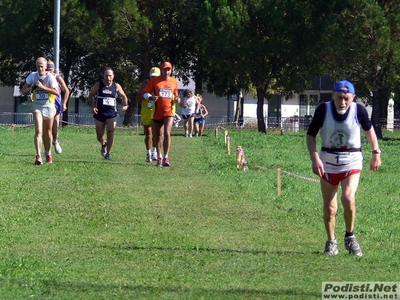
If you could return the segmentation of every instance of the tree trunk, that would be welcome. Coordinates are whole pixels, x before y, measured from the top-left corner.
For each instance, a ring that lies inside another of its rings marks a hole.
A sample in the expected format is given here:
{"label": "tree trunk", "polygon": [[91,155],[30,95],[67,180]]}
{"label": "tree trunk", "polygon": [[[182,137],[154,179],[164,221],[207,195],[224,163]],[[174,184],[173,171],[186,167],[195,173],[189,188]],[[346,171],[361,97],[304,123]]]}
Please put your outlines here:
{"label": "tree trunk", "polygon": [[[129,106],[127,110],[125,111],[123,123],[124,126],[133,126],[133,122],[134,123],[133,117],[135,113],[137,104],[136,101],[136,93],[135,94],[134,92],[130,98],[132,100],[128,101]],[[129,96],[127,94],[128,98],[129,99]]]}
{"label": "tree trunk", "polygon": [[[387,120],[388,114],[388,106],[389,100],[391,97],[391,89],[387,88],[382,88],[382,90],[380,96],[380,116],[381,120],[383,119]],[[385,124],[387,123],[386,121]]]}
{"label": "tree trunk", "polygon": [[240,114],[242,103],[242,99],[239,94],[237,98],[236,112],[235,110],[235,113],[234,122],[236,125],[236,127],[239,127],[240,126],[239,122]]}
{"label": "tree trunk", "polygon": [[375,89],[377,90],[373,90],[372,103],[372,110],[371,121],[378,139],[382,139],[383,138],[382,133],[382,131],[380,119],[380,113],[381,95],[383,95],[383,90],[381,89]]}
{"label": "tree trunk", "polygon": [[262,88],[257,88],[257,120],[258,130],[259,132],[266,133],[266,128],[264,116],[264,112],[263,110],[264,106],[265,92]]}

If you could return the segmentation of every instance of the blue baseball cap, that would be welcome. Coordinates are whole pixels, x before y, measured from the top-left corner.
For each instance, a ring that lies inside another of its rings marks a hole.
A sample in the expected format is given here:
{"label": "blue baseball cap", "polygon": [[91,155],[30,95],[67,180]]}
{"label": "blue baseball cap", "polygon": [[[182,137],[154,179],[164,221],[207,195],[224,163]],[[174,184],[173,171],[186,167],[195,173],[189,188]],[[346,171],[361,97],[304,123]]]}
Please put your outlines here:
{"label": "blue baseball cap", "polygon": [[355,89],[352,83],[346,80],[342,80],[337,83],[336,84],[334,88],[334,92],[350,93],[355,94]]}

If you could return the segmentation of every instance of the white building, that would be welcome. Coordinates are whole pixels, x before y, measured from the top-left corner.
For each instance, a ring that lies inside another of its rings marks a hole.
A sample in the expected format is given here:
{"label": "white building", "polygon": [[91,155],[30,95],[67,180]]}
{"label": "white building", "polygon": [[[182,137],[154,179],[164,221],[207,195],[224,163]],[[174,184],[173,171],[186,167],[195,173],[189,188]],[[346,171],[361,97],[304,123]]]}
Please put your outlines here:
{"label": "white building", "polygon": [[[296,122],[301,124],[308,121],[313,114],[318,103],[322,101],[327,101],[331,100],[332,91],[334,86],[334,82],[330,81],[328,77],[316,77],[313,82],[313,88],[301,94],[294,94],[291,98],[287,98],[277,95],[272,96],[270,99],[265,99],[263,114],[268,127],[300,127]],[[240,115],[244,122],[248,122],[255,123],[257,119],[257,100],[256,95],[251,94],[237,95],[233,95],[229,97],[218,97],[209,93],[203,93],[204,102],[209,112],[209,121],[215,118],[217,122],[222,117],[228,118],[227,122],[232,122],[236,111],[239,97],[243,97],[243,106]],[[189,85],[181,87],[183,90],[187,88],[194,90],[195,86],[192,80]]]}
{"label": "white building", "polygon": [[[316,105],[321,101],[330,101],[334,83],[326,77],[315,78],[312,89],[307,91],[302,94],[294,94],[293,97],[287,99],[282,96],[274,95],[269,99],[265,99],[263,114],[268,127],[289,127],[289,129],[297,130],[304,120],[309,118],[314,112]],[[234,117],[236,110],[239,96],[243,98],[243,106],[240,113],[241,124],[252,123],[256,124],[257,101],[256,96],[251,94],[239,95],[233,95],[229,97],[218,97],[209,93],[203,93],[204,103],[209,111],[208,124],[229,123],[234,122]],[[0,87],[0,112],[16,113],[30,113],[30,105],[26,103],[20,103],[18,88]],[[73,121],[76,114],[83,115],[92,113],[88,105],[78,99],[71,98],[68,105],[69,121]],[[180,85],[180,92],[188,88],[194,90],[195,86],[193,80],[186,86]],[[123,114],[121,111],[118,123],[121,124],[121,117],[123,120]],[[180,114],[179,106],[176,113]]]}

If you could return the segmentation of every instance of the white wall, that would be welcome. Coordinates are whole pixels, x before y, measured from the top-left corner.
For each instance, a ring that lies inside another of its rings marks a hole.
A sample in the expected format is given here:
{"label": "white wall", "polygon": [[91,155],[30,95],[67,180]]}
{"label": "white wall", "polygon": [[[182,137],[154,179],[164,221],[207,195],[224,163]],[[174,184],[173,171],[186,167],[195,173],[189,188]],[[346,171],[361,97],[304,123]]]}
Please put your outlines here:
{"label": "white wall", "polygon": [[299,111],[299,97],[298,95],[294,95],[293,97],[289,99],[283,98],[281,102],[281,117],[284,118],[295,116],[299,116],[300,112]]}
{"label": "white wall", "polygon": [[[218,97],[212,94],[206,92],[202,94],[204,99],[203,103],[207,108],[209,112],[209,116],[212,117],[212,116],[219,117],[226,116],[233,117],[235,113],[237,105],[237,101],[232,101],[228,103],[227,97]],[[287,99],[282,98],[281,105],[281,117],[285,118],[297,115],[299,115],[299,95],[294,95],[291,99]],[[257,98],[252,94],[243,95],[244,99],[243,116],[245,118],[257,118]],[[185,86],[180,80],[179,85],[180,89],[190,89],[195,90],[195,84],[192,79],[189,84]],[[264,109],[264,116],[267,117],[268,115],[268,102],[269,101],[265,100]]]}

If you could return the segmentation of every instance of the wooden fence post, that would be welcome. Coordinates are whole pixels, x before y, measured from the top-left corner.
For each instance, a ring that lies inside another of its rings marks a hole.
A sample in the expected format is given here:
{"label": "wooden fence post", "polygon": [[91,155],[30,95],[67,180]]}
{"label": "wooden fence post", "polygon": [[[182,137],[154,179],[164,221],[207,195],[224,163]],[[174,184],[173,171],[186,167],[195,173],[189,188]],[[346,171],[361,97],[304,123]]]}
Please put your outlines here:
{"label": "wooden fence post", "polygon": [[229,155],[231,151],[230,150],[231,146],[230,148],[230,138],[228,134],[226,138],[227,140],[227,145],[226,143],[227,147],[227,152]]}
{"label": "wooden fence post", "polygon": [[281,194],[281,167],[279,164],[277,167],[277,191],[279,197]]}

